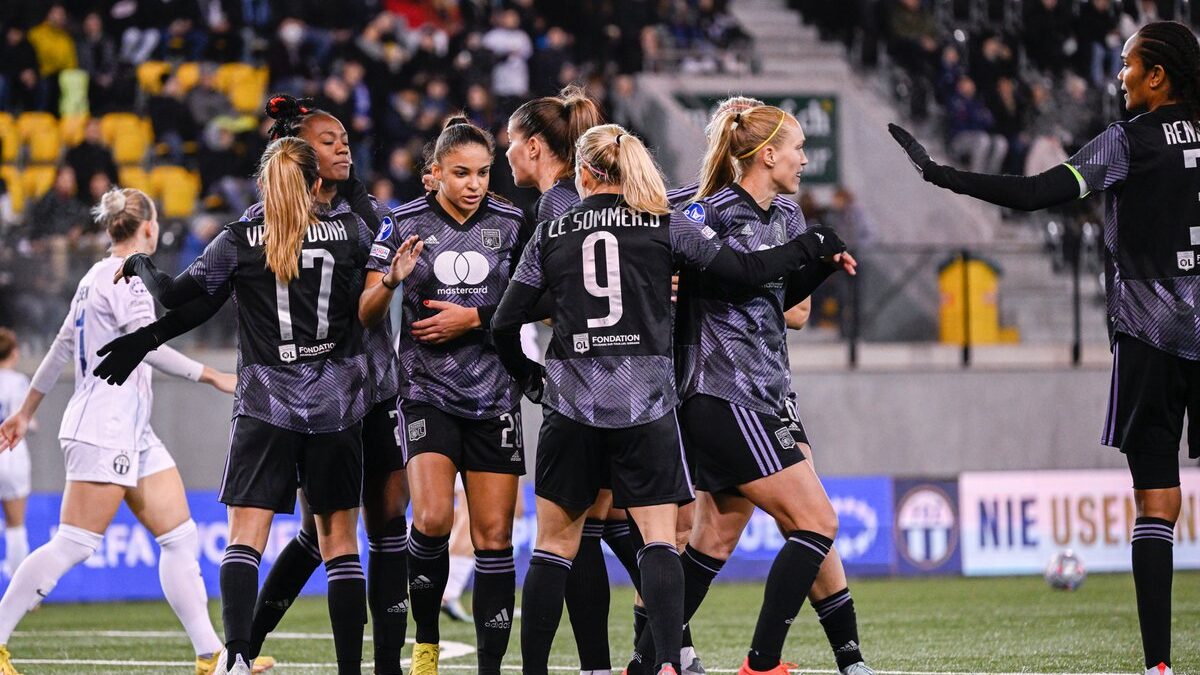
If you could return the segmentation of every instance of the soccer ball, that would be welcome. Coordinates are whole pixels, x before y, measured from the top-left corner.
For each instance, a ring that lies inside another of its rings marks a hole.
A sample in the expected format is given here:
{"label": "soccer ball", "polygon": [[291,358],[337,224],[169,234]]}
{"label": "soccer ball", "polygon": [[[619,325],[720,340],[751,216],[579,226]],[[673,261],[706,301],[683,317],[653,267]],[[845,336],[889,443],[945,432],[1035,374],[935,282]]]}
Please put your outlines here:
{"label": "soccer ball", "polygon": [[1044,575],[1045,580],[1050,587],[1061,590],[1076,590],[1085,580],[1087,572],[1082,560],[1071,550],[1057,552],[1051,559]]}

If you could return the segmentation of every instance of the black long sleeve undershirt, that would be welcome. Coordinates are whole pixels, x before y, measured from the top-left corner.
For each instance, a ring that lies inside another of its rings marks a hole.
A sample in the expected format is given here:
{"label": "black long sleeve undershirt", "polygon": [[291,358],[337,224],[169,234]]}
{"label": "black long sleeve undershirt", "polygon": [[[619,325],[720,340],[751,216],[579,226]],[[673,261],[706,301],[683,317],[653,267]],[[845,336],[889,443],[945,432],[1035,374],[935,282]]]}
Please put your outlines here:
{"label": "black long sleeve undershirt", "polygon": [[812,264],[806,265],[799,270],[788,275],[785,290],[785,298],[784,305],[785,309],[790,309],[807,298],[827,279],[839,269],[836,266],[820,261]]}
{"label": "black long sleeve undershirt", "polygon": [[814,258],[803,238],[796,238],[778,247],[751,253],[742,253],[724,245],[704,270],[724,280],[752,286],[761,285],[820,262],[820,258]]}
{"label": "black long sleeve undershirt", "polygon": [[137,276],[142,280],[152,297],[169,310],[178,308],[191,301],[203,298],[208,295],[199,282],[186,271],[175,277],[159,270],[148,255],[138,253],[125,258],[123,271],[125,276]]}
{"label": "black long sleeve undershirt", "polygon": [[935,185],[1000,206],[1025,211],[1033,211],[1065,203],[1080,197],[1080,184],[1076,174],[1063,163],[1035,176],[997,175],[966,172],[944,165],[932,164],[923,173],[924,178]]}

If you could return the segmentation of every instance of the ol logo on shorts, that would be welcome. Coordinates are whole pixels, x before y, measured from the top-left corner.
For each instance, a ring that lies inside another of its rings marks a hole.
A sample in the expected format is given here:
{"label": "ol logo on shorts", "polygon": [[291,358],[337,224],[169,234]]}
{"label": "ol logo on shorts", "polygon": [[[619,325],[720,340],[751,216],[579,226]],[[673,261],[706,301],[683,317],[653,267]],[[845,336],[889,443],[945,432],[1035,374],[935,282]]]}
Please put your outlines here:
{"label": "ol logo on shorts", "polygon": [[408,424],[407,429],[408,437],[409,441],[417,441],[425,437],[427,432],[425,419],[421,419]]}
{"label": "ol logo on shorts", "polygon": [[113,469],[116,474],[123,476],[127,474],[131,465],[130,457],[126,454],[122,453],[113,460]]}

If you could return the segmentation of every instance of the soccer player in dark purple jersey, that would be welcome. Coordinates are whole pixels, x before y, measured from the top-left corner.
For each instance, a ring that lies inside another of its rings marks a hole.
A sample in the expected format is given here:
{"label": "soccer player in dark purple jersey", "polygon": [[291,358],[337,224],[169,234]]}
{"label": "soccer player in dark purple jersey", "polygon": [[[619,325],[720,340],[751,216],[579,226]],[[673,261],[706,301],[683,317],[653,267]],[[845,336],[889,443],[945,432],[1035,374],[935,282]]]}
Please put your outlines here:
{"label": "soccer player in dark purple jersey", "polygon": [[[770,514],[787,537],[768,577],[759,619],[742,673],[785,673],[780,654],[788,629],[812,585],[837,533],[837,517],[817,477],[782,420],[788,379],[784,350],[784,311],[804,297],[839,266],[853,271],[854,259],[844,253],[830,264],[816,264],[762,286],[727,284],[704,274],[685,273],[681,282],[677,333],[681,398],[680,417],[687,449],[697,467],[696,484],[701,492],[692,537],[684,553],[689,618],[727,557],[756,505]],[[805,163],[803,130],[791,115],[771,105],[721,113],[714,122],[695,203],[683,211],[714,229],[726,245],[745,252],[780,246],[808,230],[796,204],[780,195],[796,192]],[[644,654],[646,640],[637,650]]]}
{"label": "soccer player in dark purple jersey", "polygon": [[[119,274],[140,276],[153,296],[170,309],[203,299],[236,298],[239,336],[239,368],[230,448],[219,498],[229,506],[230,536],[221,570],[221,591],[226,643],[216,673],[247,674],[259,564],[275,512],[293,512],[298,483],[316,516],[319,548],[327,570],[329,607],[339,674],[359,673],[366,610],[365,581],[358,555],[356,529],[362,486],[361,420],[370,407],[369,368],[356,311],[372,236],[362,219],[351,213],[321,221],[314,210],[322,186],[315,149],[301,138],[281,138],[270,145],[260,161],[259,184],[264,200],[264,218],[229,224],[184,272],[173,278],[157,270],[146,255],[129,256]],[[146,353],[179,332],[170,315],[106,345],[99,354],[109,356],[95,368],[96,375],[119,384]]]}
{"label": "soccer player in dark purple jersey", "polygon": [[[575,145],[585,131],[603,123],[598,105],[577,86],[568,86],[556,96],[538,98],[524,103],[510,116],[508,127],[510,145],[506,153],[517,186],[536,188],[541,194],[528,217],[526,241],[537,223],[558,218],[581,201],[574,182]],[[570,573],[566,593],[566,605],[579,656],[581,673],[601,675],[611,671],[611,660],[608,630],[610,588],[601,541],[606,541],[637,585],[637,550],[626,515],[622,510],[611,508],[612,491],[604,486],[588,513],[581,544]],[[522,331],[523,342],[536,348],[531,326]],[[635,608],[635,625],[644,626],[644,613]]]}
{"label": "soccer player in dark purple jersey", "polygon": [[381,321],[396,287],[386,275],[396,251],[419,237],[422,247],[415,270],[404,285],[402,326],[397,345],[402,372],[399,413],[413,508],[413,520],[409,543],[411,615],[416,627],[413,673],[437,673],[440,608],[448,571],[448,542],[453,520],[455,476],[461,472],[466,487],[476,564],[473,600],[479,673],[498,675],[509,642],[515,599],[515,571],[511,539],[519,476],[525,473],[519,392],[497,357],[487,328],[516,262],[524,213],[487,192],[494,149],[491,135],[460,117],[450,119],[434,146],[432,171],[439,190],[395,209],[372,247],[359,315],[365,326]]}
{"label": "soccer player in dark purple jersey", "polygon": [[[615,507],[628,509],[647,543],[638,553],[641,581],[657,658],[649,662],[657,675],[678,673],[683,621],[683,573],[675,543],[677,506],[693,497],[674,412],[678,400],[673,374],[671,332],[671,273],[679,263],[705,268],[724,280],[760,283],[843,254],[845,247],[830,229],[817,229],[775,249],[747,254],[723,247],[715,231],[692,218],[670,211],[660,173],[641,141],[615,124],[591,128],[579,141],[576,158],[576,186],[584,201],[561,217],[541,224],[531,240],[492,324],[496,343],[505,364],[536,402],[545,401],[545,417],[539,439],[536,481],[538,538],[523,592],[522,656],[524,673],[543,675],[561,614],[567,578],[582,535],[586,514],[607,478],[611,482]],[[553,300],[554,335],[543,366],[523,356],[515,332],[536,315],[536,307],[545,293]]]}
{"label": "soccer player in dark purple jersey", "polygon": [[1002,206],[1022,210],[1034,210],[1066,203],[1098,190],[1107,193],[1105,229],[1106,297],[1114,363],[1108,410],[1101,441],[1124,452],[1131,472],[1137,513],[1132,536],[1132,563],[1146,675],[1171,674],[1171,595],[1175,525],[1182,507],[1178,455],[1186,412],[1191,458],[1200,457],[1200,272],[1196,249],[1200,244],[1200,50],[1193,30],[1178,22],[1153,22],[1144,26],[1124,44],[1118,77],[1128,110],[1144,112],[1127,121],[1113,123],[1066,162],[1033,177],[967,173],[933,162],[921,144],[900,126],[888,126],[926,182]]}
{"label": "soccer player in dark purple jersey", "polygon": [[[816,611],[816,615],[825,632],[840,672],[851,675],[868,675],[872,672],[866,665],[862,655],[856,614],[843,564],[836,548],[832,546],[808,595]],[[733,96],[718,103],[705,129],[705,138],[711,138],[722,115],[728,112],[737,113],[766,104],[760,100],[743,96]],[[812,459],[812,451],[795,404],[795,394],[789,391],[786,401],[786,415],[780,419],[792,432],[795,441],[807,458]],[[789,308],[784,316],[787,328],[799,330],[807,320],[812,299],[806,297],[802,302]],[[674,208],[685,208],[696,196],[700,184],[694,183],[668,191],[668,198]],[[679,526],[680,530],[679,547],[683,548],[689,540],[696,502],[680,510]],[[737,542],[736,537],[719,548],[726,558],[731,554]],[[683,660],[685,673],[689,665],[686,654]],[[635,645],[641,633],[635,629]],[[786,349],[782,355],[787,366]],[[702,493],[700,500],[708,500],[707,496]]]}
{"label": "soccer player in dark purple jersey", "polygon": [[[368,602],[372,619],[375,671],[380,675],[399,675],[407,622],[407,487],[397,427],[398,364],[387,320],[362,331],[370,372],[369,383],[373,388],[372,407],[363,420],[363,516],[370,553],[366,570]],[[341,122],[328,112],[314,108],[310,102],[285,95],[271,96],[264,111],[275,121],[270,138],[297,137],[307,141],[316,150],[322,187],[316,201],[317,213],[325,218],[354,211],[376,233],[388,217],[389,209],[379,206],[354,174],[347,132]],[[321,562],[313,516],[301,493],[299,499],[302,516],[301,531],[279,554],[260,590],[253,623],[251,655],[257,656],[267,635],[275,628]],[[263,201],[249,207],[241,219],[250,220],[263,216]]]}

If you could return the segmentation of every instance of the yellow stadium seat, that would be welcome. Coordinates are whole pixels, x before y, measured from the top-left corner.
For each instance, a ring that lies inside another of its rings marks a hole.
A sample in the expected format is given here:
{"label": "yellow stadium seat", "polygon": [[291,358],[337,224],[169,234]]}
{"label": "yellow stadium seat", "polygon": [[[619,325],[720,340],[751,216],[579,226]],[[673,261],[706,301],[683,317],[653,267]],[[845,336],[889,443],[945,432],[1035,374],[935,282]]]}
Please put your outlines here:
{"label": "yellow stadium seat", "polygon": [[171,71],[171,64],[161,61],[147,61],[138,65],[136,73],[139,86],[142,90],[148,94],[154,95],[160,93],[162,88],[162,77]]}
{"label": "yellow stadium seat", "polygon": [[61,136],[57,117],[49,113],[43,112],[26,112],[19,115],[16,121],[18,132],[21,139],[29,148],[29,160],[37,163],[56,162],[61,151]]}
{"label": "yellow stadium seat", "polygon": [[80,144],[84,139],[86,126],[90,118],[88,115],[77,115],[73,116],[65,117],[60,120],[60,129],[62,142],[69,147],[74,147]]}
{"label": "yellow stadium seat", "polygon": [[12,201],[13,208],[17,213],[21,213],[24,208],[24,190],[20,175],[15,166],[6,165],[0,167],[0,176],[4,181]]}
{"label": "yellow stadium seat", "polygon": [[227,95],[236,111],[248,114],[258,113],[262,106],[268,79],[268,72],[266,68],[258,68],[242,63],[227,63],[219,66],[215,74],[215,87]]}
{"label": "yellow stadium seat", "polygon": [[118,179],[119,187],[124,188],[132,188],[140,190],[152,198],[157,196],[153,183],[148,172],[139,166],[123,166],[118,169]]}
{"label": "yellow stadium seat", "polygon": [[200,181],[199,176],[180,166],[163,165],[152,169],[150,179],[155,192],[159,195],[161,207],[160,217],[168,218],[183,218],[193,215],[200,192]]}
{"label": "yellow stadium seat", "polygon": [[101,134],[104,142],[112,149],[115,161],[119,164],[136,164],[142,161],[152,142],[152,130],[149,122],[131,113],[110,113],[101,118]]}
{"label": "yellow stadium seat", "polygon": [[191,89],[199,82],[201,73],[200,68],[200,64],[196,62],[184,62],[179,65],[175,73],[176,78],[180,86],[182,92],[186,94]]}
{"label": "yellow stadium seat", "polygon": [[53,185],[57,174],[56,166],[36,165],[25,168],[21,175],[22,186],[26,200],[31,203],[41,198]]}
{"label": "yellow stadium seat", "polygon": [[16,161],[20,144],[20,137],[14,120],[11,114],[4,112],[0,112],[0,161],[7,163],[13,163]]}

